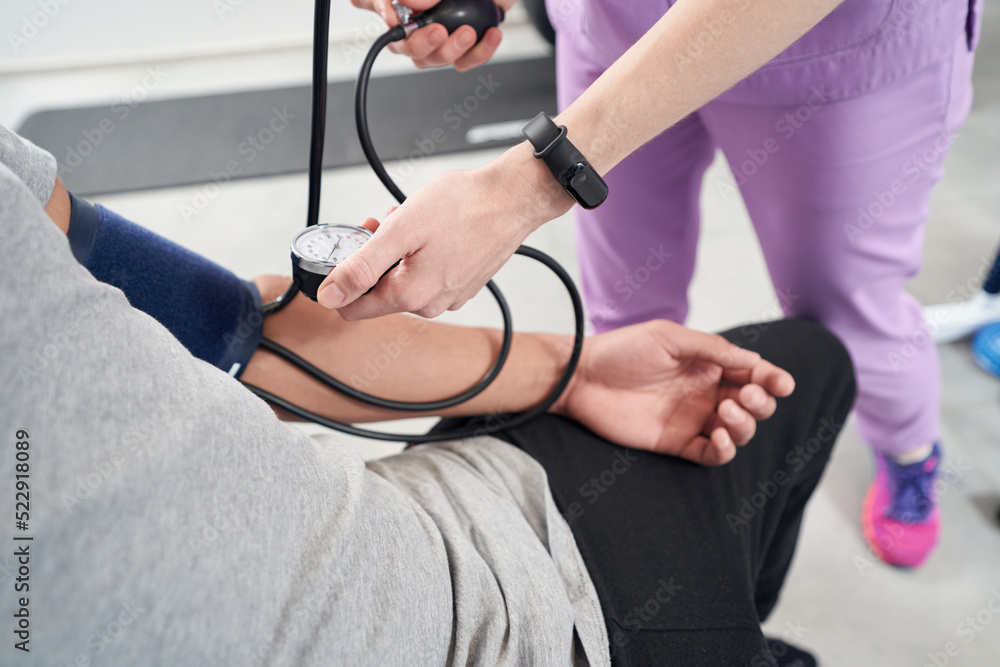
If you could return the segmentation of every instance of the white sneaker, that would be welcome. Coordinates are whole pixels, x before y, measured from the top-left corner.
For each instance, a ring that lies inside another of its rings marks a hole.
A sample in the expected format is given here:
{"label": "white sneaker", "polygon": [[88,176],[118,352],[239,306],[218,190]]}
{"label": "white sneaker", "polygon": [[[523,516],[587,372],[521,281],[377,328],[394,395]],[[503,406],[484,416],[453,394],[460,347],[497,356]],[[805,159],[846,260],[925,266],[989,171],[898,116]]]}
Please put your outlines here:
{"label": "white sneaker", "polygon": [[944,344],[959,340],[970,335],[985,325],[1000,320],[1000,294],[990,294],[984,291],[980,291],[968,300],[923,307],[923,317],[926,325],[937,343]]}

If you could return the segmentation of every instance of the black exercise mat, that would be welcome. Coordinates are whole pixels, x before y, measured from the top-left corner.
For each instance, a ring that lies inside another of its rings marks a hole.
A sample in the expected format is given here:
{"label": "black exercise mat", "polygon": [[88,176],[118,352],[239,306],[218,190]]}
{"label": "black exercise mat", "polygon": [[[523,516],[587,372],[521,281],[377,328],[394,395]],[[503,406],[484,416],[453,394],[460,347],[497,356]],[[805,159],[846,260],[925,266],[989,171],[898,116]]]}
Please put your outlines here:
{"label": "black exercise mat", "polygon": [[[90,195],[306,171],[309,151],[310,87],[294,87],[140,103],[133,108],[125,104],[38,112],[27,119],[18,133],[56,155],[64,182],[75,194]],[[521,138],[514,122],[528,120],[540,111],[556,112],[554,61],[548,58],[490,64],[462,74],[450,68],[372,79],[369,90],[369,124],[376,148],[384,160],[407,159],[389,171],[402,175],[426,156],[516,143]],[[357,137],[353,109],[353,80],[329,84],[324,166],[331,169],[365,162]]]}

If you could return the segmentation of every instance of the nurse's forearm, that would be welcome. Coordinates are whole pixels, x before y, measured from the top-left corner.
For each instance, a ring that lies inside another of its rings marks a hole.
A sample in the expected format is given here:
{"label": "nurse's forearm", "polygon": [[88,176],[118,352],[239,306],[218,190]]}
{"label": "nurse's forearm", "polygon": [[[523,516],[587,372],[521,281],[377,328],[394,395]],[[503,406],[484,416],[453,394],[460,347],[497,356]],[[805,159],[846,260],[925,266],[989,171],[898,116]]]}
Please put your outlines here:
{"label": "nurse's forearm", "polygon": [[569,128],[570,135],[599,172],[604,173],[633,151],[759,68],[804,34],[839,4],[841,0],[679,0],[660,20],[574,103],[558,119]]}
{"label": "nurse's forearm", "polygon": [[[602,175],[631,153],[768,62],[832,11],[842,0],[679,0],[654,26],[558,117],[557,122],[568,127],[568,136]],[[569,204],[543,166],[531,157],[531,147],[525,142],[507,151],[492,167],[502,172],[493,176],[517,181],[526,178],[532,187],[536,205],[543,205],[537,216],[546,220],[565,212]]]}

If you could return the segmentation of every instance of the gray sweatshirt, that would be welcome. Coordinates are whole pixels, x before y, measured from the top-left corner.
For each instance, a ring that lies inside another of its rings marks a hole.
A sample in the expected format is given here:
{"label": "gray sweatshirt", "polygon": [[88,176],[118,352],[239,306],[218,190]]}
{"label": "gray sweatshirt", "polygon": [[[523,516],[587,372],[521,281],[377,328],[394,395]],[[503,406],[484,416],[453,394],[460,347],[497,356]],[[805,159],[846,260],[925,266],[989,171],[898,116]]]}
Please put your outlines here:
{"label": "gray sweatshirt", "polygon": [[566,523],[554,506],[543,469],[522,451],[490,437],[420,447],[369,464],[335,436],[313,439],[276,419],[268,407],[226,374],[192,357],[166,329],[129,305],[121,291],[95,281],[73,258],[65,239],[42,211],[55,179],[53,157],[0,127],[0,467],[0,665],[523,665],[610,664],[608,643],[597,595]]}

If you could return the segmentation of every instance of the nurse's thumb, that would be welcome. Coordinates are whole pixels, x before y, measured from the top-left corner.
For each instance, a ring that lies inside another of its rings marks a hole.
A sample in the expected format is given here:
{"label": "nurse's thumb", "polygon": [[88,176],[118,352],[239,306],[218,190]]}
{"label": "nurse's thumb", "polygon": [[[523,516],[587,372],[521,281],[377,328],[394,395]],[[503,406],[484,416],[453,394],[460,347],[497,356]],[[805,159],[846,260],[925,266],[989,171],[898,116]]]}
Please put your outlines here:
{"label": "nurse's thumb", "polygon": [[331,309],[346,306],[367,293],[390,267],[398,261],[402,254],[394,249],[394,244],[383,235],[376,235],[343,262],[334,268],[321,285],[317,294],[317,299],[320,304]]}

